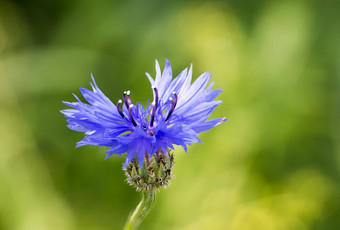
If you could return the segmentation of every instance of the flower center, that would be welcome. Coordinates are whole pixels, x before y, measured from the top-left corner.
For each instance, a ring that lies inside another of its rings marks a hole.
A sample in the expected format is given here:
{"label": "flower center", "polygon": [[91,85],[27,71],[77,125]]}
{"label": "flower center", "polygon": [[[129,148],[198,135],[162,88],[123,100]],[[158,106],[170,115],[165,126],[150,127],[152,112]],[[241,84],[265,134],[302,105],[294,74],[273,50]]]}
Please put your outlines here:
{"label": "flower center", "polygon": [[[134,106],[131,100],[130,95],[130,91],[124,91],[123,96],[123,101],[119,99],[116,105],[117,110],[121,116],[123,118],[130,122],[136,127],[137,125],[136,121],[135,121],[133,112],[135,111],[131,109],[134,107]],[[156,87],[152,87],[152,88],[154,92],[154,100],[152,103],[152,109],[150,119],[149,128],[152,129],[154,125],[156,115],[159,103],[159,95],[158,90]],[[168,113],[164,121],[167,122],[173,113],[178,101],[178,97],[176,93],[177,92],[173,92],[173,97],[169,98],[171,105],[170,103],[170,108]],[[129,113],[124,113],[123,110],[124,104],[126,108],[128,112]],[[154,132],[151,130],[148,135],[154,136]],[[141,124],[141,125],[146,132],[146,128],[144,124]],[[122,104],[123,103],[122,109],[120,105],[121,104]]]}
{"label": "flower center", "polygon": [[[134,106],[131,101],[130,96],[130,91],[124,91],[123,96],[124,105],[125,105],[128,110],[129,116],[131,123],[135,126],[137,126],[137,124],[134,119],[133,116],[132,111],[132,107]],[[119,100],[116,105],[118,111],[121,116],[127,120],[128,120],[125,116],[121,108],[120,109],[120,105],[122,102],[123,101]]]}

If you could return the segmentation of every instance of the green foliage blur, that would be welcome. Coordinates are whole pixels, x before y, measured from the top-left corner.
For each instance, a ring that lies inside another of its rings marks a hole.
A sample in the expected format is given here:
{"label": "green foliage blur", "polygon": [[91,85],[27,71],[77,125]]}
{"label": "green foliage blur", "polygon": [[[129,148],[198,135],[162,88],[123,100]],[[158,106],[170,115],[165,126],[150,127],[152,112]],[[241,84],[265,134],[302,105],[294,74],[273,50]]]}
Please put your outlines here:
{"label": "green foliage blur", "polygon": [[176,177],[169,188],[160,192],[155,207],[139,229],[190,230],[210,229],[247,230],[340,230],[340,44],[340,3],[334,0],[245,1],[114,1],[76,0],[72,1],[14,0],[0,0],[0,230],[99,230],[122,229],[130,211],[135,208],[142,196],[124,182],[124,175],[121,167],[124,157],[113,156],[105,161],[105,148],[86,146],[75,150],[75,145],[84,135],[66,128],[66,120],[58,110],[67,108],[60,101],[73,101],[72,92],[80,96],[79,87],[89,87],[90,73],[93,73],[100,88],[114,102],[121,98],[123,90],[131,90],[133,100],[144,102],[153,95],[144,71],[155,77],[154,62],[157,58],[164,67],[164,58],[169,58],[175,75],[193,62],[195,78],[206,70],[212,72],[216,88],[225,89],[218,99],[225,101],[213,112],[213,117],[228,117],[229,121],[200,136],[205,144],[194,144],[186,154],[179,147],[175,153],[176,164],[174,170]]}

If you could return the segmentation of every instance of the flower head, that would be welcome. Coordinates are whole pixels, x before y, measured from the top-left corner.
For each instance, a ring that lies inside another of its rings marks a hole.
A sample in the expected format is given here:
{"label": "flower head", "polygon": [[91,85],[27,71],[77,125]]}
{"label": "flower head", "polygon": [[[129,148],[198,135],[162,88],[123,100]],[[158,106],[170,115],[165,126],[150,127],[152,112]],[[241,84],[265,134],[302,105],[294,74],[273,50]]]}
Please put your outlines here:
{"label": "flower head", "polygon": [[106,158],[113,154],[120,154],[127,153],[125,162],[123,167],[126,167],[129,162],[136,157],[141,168],[146,154],[151,157],[155,153],[167,153],[168,148],[173,149],[175,145],[181,145],[187,152],[187,146],[200,141],[198,134],[216,126],[227,120],[226,118],[220,118],[207,120],[214,108],[222,102],[214,99],[223,91],[219,89],[212,90],[213,82],[208,86],[211,76],[207,71],[200,76],[191,85],[192,75],[192,66],[188,69],[183,70],[175,79],[172,79],[172,72],[170,64],[167,59],[162,73],[160,67],[156,59],[156,76],[154,80],[147,72],[146,74],[151,84],[154,97],[152,103],[148,103],[145,107],[140,103],[133,104],[129,91],[124,92],[121,99],[115,105],[108,99],[98,87],[92,75],[93,85],[91,82],[92,91],[84,88],[80,88],[82,95],[89,104],[83,102],[75,95],[77,102],[62,102],[73,108],[60,111],[68,118],[68,127],[73,130],[83,132],[87,135],[77,143],[77,147],[85,145],[96,145],[109,147]]}

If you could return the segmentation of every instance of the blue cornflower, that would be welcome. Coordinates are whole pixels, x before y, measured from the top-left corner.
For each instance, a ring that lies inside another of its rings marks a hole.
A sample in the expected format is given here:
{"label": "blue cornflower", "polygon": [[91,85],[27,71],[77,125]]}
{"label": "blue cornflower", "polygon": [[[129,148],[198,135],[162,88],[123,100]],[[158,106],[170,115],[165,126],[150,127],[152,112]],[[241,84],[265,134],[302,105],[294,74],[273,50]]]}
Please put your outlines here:
{"label": "blue cornflower", "polygon": [[82,94],[89,104],[83,102],[75,95],[77,102],[62,102],[75,109],[66,109],[61,111],[68,119],[68,128],[77,131],[84,132],[86,136],[82,140],[77,143],[76,147],[87,145],[96,145],[109,147],[106,158],[113,154],[118,154],[127,153],[126,159],[123,165],[124,168],[136,155],[141,168],[146,152],[151,156],[156,152],[161,152],[166,153],[168,148],[174,149],[174,145],[181,145],[187,152],[187,145],[200,141],[198,134],[216,126],[227,120],[226,118],[219,118],[210,120],[206,120],[217,105],[223,102],[213,100],[223,91],[220,89],[212,90],[213,82],[208,86],[211,76],[209,72],[204,73],[191,85],[192,75],[192,64],[189,69],[183,70],[176,78],[172,80],[172,72],[170,64],[167,59],[162,74],[159,64],[156,59],[156,77],[154,80],[147,72],[146,74],[152,86],[154,98],[152,103],[148,102],[145,108],[139,101],[134,105],[130,97],[130,91],[123,92],[123,99],[114,104],[108,99],[98,87],[92,75],[93,85],[91,82],[92,91],[84,88],[79,88]]}

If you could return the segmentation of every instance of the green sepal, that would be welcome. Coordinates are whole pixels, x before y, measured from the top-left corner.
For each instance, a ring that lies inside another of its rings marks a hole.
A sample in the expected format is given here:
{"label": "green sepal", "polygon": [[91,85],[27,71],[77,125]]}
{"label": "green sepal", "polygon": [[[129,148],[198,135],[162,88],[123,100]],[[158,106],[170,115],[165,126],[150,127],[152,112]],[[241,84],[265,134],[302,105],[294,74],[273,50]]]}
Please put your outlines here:
{"label": "green sepal", "polygon": [[165,178],[166,176],[166,170],[163,164],[160,164],[160,169],[159,170],[160,176],[161,178]]}
{"label": "green sepal", "polygon": [[141,169],[140,170],[140,175],[141,177],[144,181],[145,182],[147,181],[149,172],[148,171],[147,165],[146,164],[144,159],[142,166],[144,167]]}
{"label": "green sepal", "polygon": [[135,166],[133,164],[131,171],[130,176],[131,174],[131,179],[132,177],[135,181],[137,178],[138,174]]}
{"label": "green sepal", "polygon": [[141,169],[136,156],[124,169],[125,173],[127,177],[126,181],[132,186],[136,188],[139,191],[148,192],[146,191],[157,190],[162,187],[166,188],[170,183],[170,181],[173,177],[172,173],[172,169],[174,164],[174,158],[172,153],[168,149],[168,153],[164,153],[160,149],[150,157],[148,154],[145,154],[144,160],[142,164],[142,168]]}
{"label": "green sepal", "polygon": [[156,159],[156,157],[152,157],[150,161],[150,163],[152,167],[154,173],[156,177],[159,177],[160,173],[159,175],[159,165]]}
{"label": "green sepal", "polygon": [[171,160],[170,154],[164,154],[166,158],[166,168],[169,168],[167,169],[171,168],[172,161]]}

